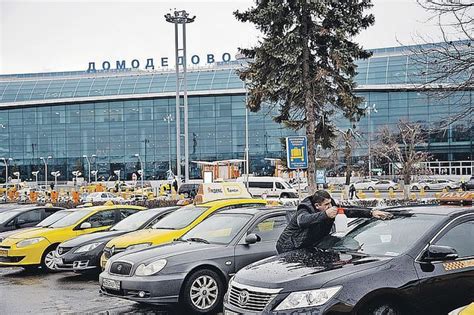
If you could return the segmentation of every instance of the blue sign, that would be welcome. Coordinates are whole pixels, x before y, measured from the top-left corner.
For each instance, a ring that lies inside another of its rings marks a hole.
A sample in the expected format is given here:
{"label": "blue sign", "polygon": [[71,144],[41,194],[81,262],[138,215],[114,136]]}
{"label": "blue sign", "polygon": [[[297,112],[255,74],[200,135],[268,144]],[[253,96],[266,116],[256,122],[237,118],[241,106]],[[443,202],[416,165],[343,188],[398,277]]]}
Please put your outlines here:
{"label": "blue sign", "polygon": [[325,169],[317,169],[316,172],[316,184],[325,184],[326,182],[326,180]]}
{"label": "blue sign", "polygon": [[289,169],[304,169],[308,168],[308,159],[307,138],[304,136],[297,136],[293,137],[286,137],[287,157],[287,165]]}

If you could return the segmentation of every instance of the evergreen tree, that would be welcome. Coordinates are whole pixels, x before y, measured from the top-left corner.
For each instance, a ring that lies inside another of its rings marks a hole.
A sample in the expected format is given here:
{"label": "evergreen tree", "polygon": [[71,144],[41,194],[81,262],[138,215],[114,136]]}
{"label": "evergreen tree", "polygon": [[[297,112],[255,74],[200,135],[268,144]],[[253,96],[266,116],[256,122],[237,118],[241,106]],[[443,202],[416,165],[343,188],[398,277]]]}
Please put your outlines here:
{"label": "evergreen tree", "polygon": [[352,40],[354,36],[375,22],[372,14],[364,14],[364,10],[372,6],[371,0],[259,0],[255,6],[244,12],[233,12],[238,20],[255,24],[262,34],[262,39],[255,47],[240,50],[250,61],[247,67],[240,72],[241,79],[245,81],[249,92],[247,107],[253,111],[259,111],[264,106],[278,106],[278,114],[274,120],[296,130],[305,128],[308,141],[308,182],[312,191],[316,188],[315,183],[316,158],[315,153],[317,142],[324,148],[331,147],[331,140],[335,135],[336,129],[332,119],[335,112],[342,112],[346,118],[358,120],[363,113],[363,109],[358,108],[363,99],[354,95],[356,69],[355,60],[370,57],[370,53]]}

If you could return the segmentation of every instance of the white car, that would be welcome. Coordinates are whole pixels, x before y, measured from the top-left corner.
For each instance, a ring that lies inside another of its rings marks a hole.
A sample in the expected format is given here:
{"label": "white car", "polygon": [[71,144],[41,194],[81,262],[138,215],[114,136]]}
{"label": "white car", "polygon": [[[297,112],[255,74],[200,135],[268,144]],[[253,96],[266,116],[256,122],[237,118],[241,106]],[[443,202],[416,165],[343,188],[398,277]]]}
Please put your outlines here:
{"label": "white car", "polygon": [[363,179],[353,183],[354,186],[356,190],[366,190],[370,188],[368,187],[372,187],[372,190],[377,180],[373,179]]}
{"label": "white car", "polygon": [[398,184],[390,180],[380,180],[375,183],[375,184],[368,187],[368,190],[376,190],[374,189],[381,190],[388,190],[392,189],[394,190],[398,189]]}
{"label": "white car", "polygon": [[456,189],[460,188],[460,184],[459,183],[452,180],[446,179],[430,179],[432,180],[427,180],[412,184],[411,187],[412,190],[419,190],[422,188],[425,190],[441,190],[445,188],[448,189]]}
{"label": "white car", "polygon": [[107,192],[95,192],[90,194],[85,198],[86,203],[87,202],[104,202],[109,201],[118,202],[122,202],[125,200],[121,197],[119,197],[111,193]]}

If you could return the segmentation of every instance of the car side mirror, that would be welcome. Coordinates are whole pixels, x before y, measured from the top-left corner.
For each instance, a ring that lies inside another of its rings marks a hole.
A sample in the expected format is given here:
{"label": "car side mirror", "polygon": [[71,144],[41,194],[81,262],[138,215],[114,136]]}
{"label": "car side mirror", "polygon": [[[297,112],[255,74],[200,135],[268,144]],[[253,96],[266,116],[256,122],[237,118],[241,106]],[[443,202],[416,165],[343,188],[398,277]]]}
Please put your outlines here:
{"label": "car side mirror", "polygon": [[451,260],[458,258],[458,254],[456,250],[453,248],[448,246],[436,245],[430,245],[426,251],[423,256],[423,261],[428,262],[440,261]]}
{"label": "car side mirror", "polygon": [[252,244],[254,244],[262,240],[261,239],[257,234],[252,233],[252,234],[247,235],[245,239],[245,243],[249,245]]}
{"label": "car side mirror", "polygon": [[87,222],[83,222],[80,226],[79,228],[82,229],[88,229],[92,227],[91,223]]}

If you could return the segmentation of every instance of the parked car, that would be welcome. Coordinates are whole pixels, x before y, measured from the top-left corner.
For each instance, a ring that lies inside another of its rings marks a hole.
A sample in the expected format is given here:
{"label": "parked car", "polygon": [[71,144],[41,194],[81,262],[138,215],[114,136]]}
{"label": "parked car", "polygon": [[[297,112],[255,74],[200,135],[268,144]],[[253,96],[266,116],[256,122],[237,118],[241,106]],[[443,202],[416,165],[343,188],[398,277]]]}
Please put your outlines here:
{"label": "parked car", "polygon": [[63,242],[77,236],[105,230],[125,217],[137,211],[147,209],[143,207],[122,205],[114,205],[112,206],[102,206],[77,209],[66,216],[47,227],[37,229],[29,230],[9,236],[0,243],[0,267],[10,266],[17,266],[27,268],[31,268],[41,266],[43,270],[50,271],[54,271],[56,262],[54,255],[58,245]]}
{"label": "parked car", "polygon": [[181,185],[178,190],[178,194],[183,194],[187,199],[188,197],[193,198],[197,195],[200,184],[192,183],[187,183]]}
{"label": "parked car", "polygon": [[322,240],[315,249],[293,251],[259,261],[240,270],[230,282],[224,302],[225,314],[243,313],[274,314],[302,313],[313,314],[446,314],[451,310],[474,301],[474,207],[437,206],[433,207],[422,206],[393,209],[394,218],[390,220],[362,219],[342,238],[331,235]]}
{"label": "parked car", "polygon": [[474,190],[474,176],[470,176],[472,177],[467,181],[465,185],[466,185],[466,190]]}
{"label": "parked car", "polygon": [[11,235],[26,231],[27,230],[39,229],[43,227],[47,227],[74,211],[74,209],[64,209],[66,210],[61,210],[54,213],[49,216],[39,223],[33,227],[23,228],[2,232],[0,234],[0,243],[6,238]]}
{"label": "parked car", "polygon": [[471,304],[463,306],[448,313],[450,314],[447,315],[470,315],[474,314],[474,302],[471,303]]}
{"label": "parked car", "polygon": [[57,262],[56,269],[61,270],[78,272],[97,271],[101,270],[100,265],[100,258],[106,243],[115,237],[134,231],[149,228],[164,217],[179,208],[177,207],[164,207],[162,208],[151,209],[144,211],[140,211],[127,217],[106,231],[79,236],[60,244],[57,248],[56,254]]}
{"label": "parked car", "polygon": [[52,214],[60,210],[62,210],[65,208],[57,207],[35,206],[29,207],[24,207],[11,210],[0,213],[0,232],[30,227],[34,226]]}
{"label": "parked car", "polygon": [[244,177],[240,177],[235,181],[246,183],[248,179],[248,187],[249,193],[253,196],[264,196],[273,197],[290,198],[297,197],[297,191],[287,182],[283,179],[279,177],[264,176],[258,177],[249,176],[248,178]]}
{"label": "parked car", "polygon": [[99,281],[104,294],[143,303],[162,304],[180,303],[186,309],[185,314],[202,314],[221,309],[223,296],[230,276],[243,267],[253,262],[276,254],[275,244],[279,236],[288,223],[286,216],[295,209],[271,208],[241,208],[221,211],[205,220],[185,234],[178,240],[172,243],[131,252],[125,252],[115,256],[108,262],[104,272],[100,276]]}
{"label": "parked car", "polygon": [[368,190],[388,190],[392,189],[394,190],[398,189],[398,184],[390,180],[377,180],[373,185],[369,185],[368,188]]}
{"label": "parked car", "polygon": [[419,190],[422,188],[425,190],[441,190],[446,188],[447,189],[456,189],[460,188],[460,183],[447,179],[430,179],[428,180],[427,180],[412,184],[411,187],[412,190]]}
{"label": "parked car", "polygon": [[372,187],[372,190],[377,180],[375,179],[363,179],[353,183],[354,186],[356,190],[366,190],[370,188],[368,187]]}
{"label": "parked car", "polygon": [[122,202],[125,200],[121,197],[117,196],[112,193],[108,192],[93,192],[95,193],[88,194],[85,198],[85,202],[105,202],[109,201],[116,202]]}
{"label": "parked car", "polygon": [[226,209],[238,208],[252,206],[262,206],[266,205],[266,201],[261,199],[243,199],[238,198],[232,199],[212,201],[197,205],[187,205],[175,211],[158,222],[150,229],[132,232],[115,238],[108,242],[104,249],[104,254],[101,258],[101,266],[104,267],[107,260],[114,255],[123,251],[152,246],[170,242],[180,237],[192,228],[205,219],[216,212]]}

